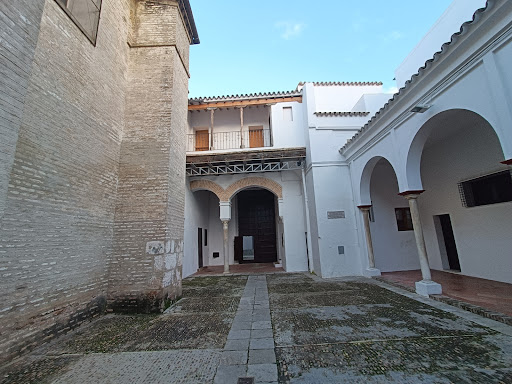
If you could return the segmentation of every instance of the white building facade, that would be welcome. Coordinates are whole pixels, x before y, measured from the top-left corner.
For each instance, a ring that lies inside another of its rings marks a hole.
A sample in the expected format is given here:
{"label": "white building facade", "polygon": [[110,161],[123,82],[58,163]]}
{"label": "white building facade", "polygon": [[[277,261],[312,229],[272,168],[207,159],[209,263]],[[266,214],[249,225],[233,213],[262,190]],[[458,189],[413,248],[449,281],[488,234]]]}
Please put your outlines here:
{"label": "white building facade", "polygon": [[[426,54],[421,47],[429,46],[429,38],[425,39],[397,71],[403,86],[393,97],[382,93],[382,83],[300,83],[295,91],[284,93],[189,99],[189,111],[184,276],[192,274],[201,266],[224,264],[226,273],[232,264],[258,261],[258,242],[261,237],[257,232],[252,236],[246,226],[251,201],[267,200],[266,221],[273,223],[274,258],[263,258],[284,267],[286,271],[311,271],[323,277],[362,275],[373,276],[384,272],[422,269],[423,280],[415,285],[419,294],[441,293],[441,287],[431,279],[430,269],[445,270],[481,278],[512,283],[512,238],[510,234],[512,211],[512,75],[509,69],[512,58],[512,3],[504,0],[491,0],[473,14],[472,20],[453,28],[457,33],[446,38],[447,43],[407,81],[403,80],[414,62]],[[457,0],[437,24],[442,31],[458,21],[458,8],[471,6]],[[439,37],[435,28],[428,34]],[[257,214],[251,220],[259,222]]]}

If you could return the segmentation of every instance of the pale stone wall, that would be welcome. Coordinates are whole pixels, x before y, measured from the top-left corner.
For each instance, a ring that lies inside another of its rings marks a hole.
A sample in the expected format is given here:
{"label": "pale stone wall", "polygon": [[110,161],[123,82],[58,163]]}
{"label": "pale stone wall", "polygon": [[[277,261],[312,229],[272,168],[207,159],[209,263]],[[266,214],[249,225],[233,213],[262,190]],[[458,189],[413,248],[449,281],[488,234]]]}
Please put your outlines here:
{"label": "pale stone wall", "polygon": [[[54,0],[7,0],[0,3],[0,138],[0,356],[0,360],[6,360],[103,312],[109,299],[114,309],[143,310],[160,309],[164,297],[180,295],[184,216],[185,157],[188,75],[188,38],[176,1],[104,0],[96,45],[92,45]],[[134,289],[138,300],[131,302]]]}
{"label": "pale stone wall", "polygon": [[[181,264],[183,243],[185,176],[185,145],[187,118],[188,75],[178,53],[177,42],[187,36],[175,1],[165,1],[158,3],[137,1],[132,12],[133,26],[130,44],[127,99],[126,97],[126,124],[121,151],[118,194],[114,232],[114,256],[110,270],[109,289],[109,305],[116,310],[129,311],[159,311],[167,297],[173,299],[181,294]],[[188,52],[188,45],[181,48]]]}
{"label": "pale stone wall", "polygon": [[39,26],[43,10],[44,0],[27,0],[13,1],[1,1],[0,6],[0,49],[0,63],[1,67],[0,86],[1,91],[0,104],[0,132],[1,136],[0,145],[0,221],[4,211],[10,172],[14,158],[14,154],[23,112],[23,107],[32,68],[32,63],[39,33]]}

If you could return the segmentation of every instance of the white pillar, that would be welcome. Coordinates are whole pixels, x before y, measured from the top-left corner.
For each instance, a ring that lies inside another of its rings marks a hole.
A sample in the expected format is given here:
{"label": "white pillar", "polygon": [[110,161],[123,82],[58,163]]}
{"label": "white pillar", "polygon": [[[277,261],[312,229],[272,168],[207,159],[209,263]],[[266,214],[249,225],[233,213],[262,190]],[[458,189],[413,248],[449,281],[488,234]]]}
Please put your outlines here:
{"label": "white pillar", "polygon": [[213,134],[214,130],[214,113],[217,108],[213,107],[211,107],[206,109],[210,111],[210,132],[209,149],[212,150],[214,149],[214,138]]}
{"label": "white pillar", "polygon": [[365,272],[365,275],[372,276],[380,276],[381,274],[380,270],[375,267],[375,261],[372,241],[370,227],[370,213],[371,205],[362,205],[357,207],[361,210],[363,215],[363,219],[365,231],[366,242],[367,246],[368,260],[368,267]]}
{"label": "white pillar", "polygon": [[223,237],[224,259],[224,272],[225,274],[229,273],[229,252],[228,233],[229,235],[228,228],[229,230],[228,224],[231,218],[231,201],[219,201],[220,211],[220,219],[223,225]]}
{"label": "white pillar", "polygon": [[229,266],[228,245],[228,226],[229,220],[224,220],[222,221],[223,225],[223,235],[224,255],[224,274],[226,274],[230,273]]}
{"label": "white pillar", "polygon": [[240,148],[244,148],[245,147],[244,143],[243,134],[244,118],[244,114],[243,113],[244,107],[240,107]]}
{"label": "white pillar", "polygon": [[400,194],[408,200],[410,209],[414,232],[419,258],[422,275],[422,281],[415,283],[416,287],[416,292],[424,296],[428,296],[430,294],[442,294],[442,289],[441,285],[432,281],[428,259],[419,212],[417,200],[418,196],[424,191],[408,191]]}

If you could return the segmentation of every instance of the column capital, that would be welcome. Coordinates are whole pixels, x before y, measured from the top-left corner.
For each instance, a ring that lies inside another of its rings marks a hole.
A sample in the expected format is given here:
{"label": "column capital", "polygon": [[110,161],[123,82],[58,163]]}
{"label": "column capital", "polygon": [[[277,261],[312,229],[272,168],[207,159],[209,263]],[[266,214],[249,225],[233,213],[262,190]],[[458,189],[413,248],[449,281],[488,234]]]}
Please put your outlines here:
{"label": "column capital", "polygon": [[214,111],[218,109],[218,107],[207,107],[206,109],[209,111]]}
{"label": "column capital", "polygon": [[509,159],[507,160],[500,162],[503,164],[512,166],[512,159]]}
{"label": "column capital", "polygon": [[371,209],[372,205],[360,205],[356,207],[358,208],[362,211],[366,211]]}
{"label": "column capital", "polygon": [[404,197],[407,199],[415,199],[421,194],[426,191],[424,190],[408,190],[410,191],[405,191],[398,194],[399,195]]}

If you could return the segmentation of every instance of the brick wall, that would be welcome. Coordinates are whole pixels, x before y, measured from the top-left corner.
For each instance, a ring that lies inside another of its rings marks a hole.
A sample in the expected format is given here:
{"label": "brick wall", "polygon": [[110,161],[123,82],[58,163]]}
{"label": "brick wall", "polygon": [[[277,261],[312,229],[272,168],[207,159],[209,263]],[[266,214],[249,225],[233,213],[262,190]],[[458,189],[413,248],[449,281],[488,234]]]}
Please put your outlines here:
{"label": "brick wall", "polygon": [[188,44],[182,47],[183,55],[178,54],[178,40],[188,39],[175,1],[162,1],[158,3],[139,1],[132,12],[133,28],[130,37],[128,88],[126,103],[126,125],[121,150],[118,195],[116,207],[114,234],[114,257],[110,266],[109,293],[109,306],[118,311],[159,311],[167,298],[173,299],[181,294],[181,262],[183,250],[185,174],[185,135],[187,111],[188,77],[181,57],[188,57]]}
{"label": "brick wall", "polygon": [[96,47],[91,43],[53,0],[9,0],[0,2],[0,138],[0,361],[7,360],[104,312],[109,302],[113,309],[125,311],[151,311],[160,309],[166,299],[181,295],[181,263],[183,248],[185,169],[185,138],[188,85],[188,37],[175,1],[103,0]]}
{"label": "brick wall", "polygon": [[[31,1],[2,3],[0,15],[3,19],[19,15],[14,21],[22,32],[8,36],[8,42],[17,46],[11,51],[13,66],[23,65],[13,70],[20,77],[0,76],[11,79],[13,89],[18,92],[18,133],[14,135],[14,121],[11,127],[0,126],[2,141],[6,132],[12,142],[12,165],[8,171],[8,185],[0,229],[0,249],[1,271],[0,345],[2,360],[76,326],[86,319],[104,311],[106,302],[108,261],[111,255],[120,143],[124,124],[127,54],[126,37],[129,25],[129,6],[125,0],[104,1],[96,48],[85,37],[54,0]],[[0,190],[4,188],[6,177],[2,173]],[[2,87],[2,98],[12,90]]]}
{"label": "brick wall", "polygon": [[39,27],[44,5],[44,0],[11,0],[0,2],[0,57],[0,87],[1,91],[0,106],[0,221],[2,217],[5,207],[10,172],[14,159],[14,154],[23,112],[23,107],[32,68],[32,63],[39,33]]}

